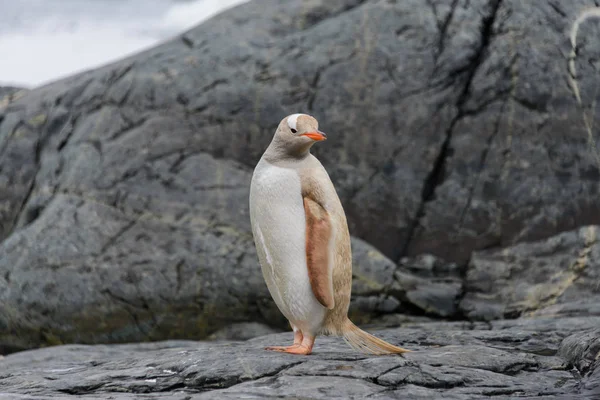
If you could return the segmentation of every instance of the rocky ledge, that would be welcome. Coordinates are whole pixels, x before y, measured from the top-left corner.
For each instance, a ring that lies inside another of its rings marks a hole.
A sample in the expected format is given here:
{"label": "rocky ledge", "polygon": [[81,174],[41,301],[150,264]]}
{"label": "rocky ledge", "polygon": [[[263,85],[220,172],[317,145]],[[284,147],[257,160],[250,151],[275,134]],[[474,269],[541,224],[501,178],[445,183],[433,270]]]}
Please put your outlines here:
{"label": "rocky ledge", "polygon": [[490,324],[452,323],[416,323],[400,328],[376,331],[379,337],[415,350],[402,356],[367,356],[353,351],[339,338],[319,338],[311,356],[296,356],[265,351],[265,345],[288,343],[291,334],[273,334],[240,342],[212,342],[172,341],[137,344],[107,345],[67,345],[15,353],[0,361],[0,399],[72,398],[74,394],[86,399],[238,399],[290,397],[308,399],[356,398],[389,399],[468,399],[490,397],[497,399],[520,398],[595,398],[600,395],[600,328],[600,317],[558,319],[543,318],[494,322]]}

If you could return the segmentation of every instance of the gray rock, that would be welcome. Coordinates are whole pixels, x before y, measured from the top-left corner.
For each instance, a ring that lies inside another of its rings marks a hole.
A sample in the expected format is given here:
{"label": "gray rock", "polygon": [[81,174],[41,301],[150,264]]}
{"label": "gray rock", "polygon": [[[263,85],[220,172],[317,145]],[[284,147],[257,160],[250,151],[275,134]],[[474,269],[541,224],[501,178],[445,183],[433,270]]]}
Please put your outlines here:
{"label": "gray rock", "polygon": [[422,255],[413,259],[406,258],[402,260],[395,275],[395,281],[392,288],[392,292],[405,303],[426,314],[441,317],[455,317],[459,316],[458,304],[463,294],[462,271],[455,263],[447,263],[433,255]]}
{"label": "gray rock", "polygon": [[5,108],[12,102],[25,93],[27,89],[15,87],[5,86],[0,88],[0,116],[2,115]]}
{"label": "gray rock", "polygon": [[446,398],[457,399],[529,397],[554,398],[573,398],[600,388],[599,383],[570,372],[571,364],[590,356],[579,351],[600,340],[597,330],[586,335],[570,336],[564,341],[558,356],[553,354],[540,355],[531,353],[526,343],[535,340],[554,343],[554,334],[525,332],[518,325],[490,330],[462,330],[453,323],[440,323],[418,327],[378,331],[377,335],[393,343],[397,343],[416,351],[401,356],[369,356],[354,352],[340,338],[319,338],[312,356],[296,356],[264,351],[263,346],[291,342],[291,333],[270,335],[243,342],[218,343],[182,341],[158,342],[141,344],[85,346],[81,345],[60,346],[11,354],[1,361],[0,398],[15,399],[67,398],[74,395],[90,398],[131,399],[135,398],[200,399],[224,399],[286,397],[320,399],[359,399],[370,397],[381,399],[407,398]]}
{"label": "gray rock", "polygon": [[580,387],[582,392],[590,395],[600,395],[600,328],[582,333],[576,333],[566,338],[561,344],[558,354],[566,359],[577,371],[580,376],[583,377]]}
{"label": "gray rock", "polygon": [[[197,217],[189,216],[189,221],[178,223],[169,221],[167,216],[146,211],[134,218],[119,210],[95,199],[67,194],[56,194],[36,222],[21,229],[0,245],[0,306],[0,352],[8,352],[47,344],[74,343],[110,343],[146,340],[204,338],[225,339],[245,339],[269,332],[254,324],[244,325],[247,320],[262,321],[277,329],[288,328],[287,323],[272,301],[264,283],[257,261],[251,235],[228,226],[203,221]],[[377,283],[377,290],[392,281],[394,264],[365,242],[355,241],[353,246],[356,256],[355,274],[360,277],[356,282],[355,300],[359,302],[377,292],[363,282]],[[196,168],[207,168],[203,179],[210,180],[210,171],[216,175],[224,172],[213,165],[216,161],[207,155],[199,158]],[[355,307],[353,314],[360,321],[370,322],[370,313],[387,305],[378,301],[371,307]]]}
{"label": "gray rock", "polygon": [[272,333],[276,333],[276,331],[267,325],[254,322],[250,322],[248,323],[243,323],[233,324],[219,330],[208,337],[211,340],[225,340],[229,341],[234,340],[245,340],[260,336],[263,336]]}
{"label": "gray rock", "polygon": [[486,320],[526,315],[573,316],[600,316],[600,291],[598,285],[600,281],[600,245],[597,226],[588,226],[575,231],[566,232],[542,241],[521,244],[503,249],[478,252],[473,255],[466,277],[466,294],[461,303],[461,307],[468,317]]}

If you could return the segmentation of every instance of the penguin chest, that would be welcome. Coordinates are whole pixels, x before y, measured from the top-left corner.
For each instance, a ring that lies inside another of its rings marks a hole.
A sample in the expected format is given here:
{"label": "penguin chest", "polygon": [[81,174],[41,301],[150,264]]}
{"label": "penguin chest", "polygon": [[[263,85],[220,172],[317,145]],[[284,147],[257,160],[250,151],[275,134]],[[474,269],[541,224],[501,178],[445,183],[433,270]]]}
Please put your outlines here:
{"label": "penguin chest", "polygon": [[315,298],[308,275],[306,250],[306,220],[303,202],[300,177],[294,169],[277,167],[261,161],[253,176],[250,194],[250,211],[253,234],[264,279],[275,302],[284,315],[295,325],[301,328],[315,330],[322,321],[326,310]]}

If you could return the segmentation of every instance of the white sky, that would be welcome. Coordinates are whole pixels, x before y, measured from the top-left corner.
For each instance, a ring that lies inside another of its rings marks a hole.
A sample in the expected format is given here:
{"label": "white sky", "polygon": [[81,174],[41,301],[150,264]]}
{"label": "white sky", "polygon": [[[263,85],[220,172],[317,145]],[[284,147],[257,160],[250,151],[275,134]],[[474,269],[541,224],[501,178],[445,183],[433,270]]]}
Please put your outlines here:
{"label": "white sky", "polygon": [[10,85],[32,87],[119,59],[138,51],[152,46],[175,35],[224,10],[248,0],[200,0],[181,2],[170,0],[0,0],[0,86]]}

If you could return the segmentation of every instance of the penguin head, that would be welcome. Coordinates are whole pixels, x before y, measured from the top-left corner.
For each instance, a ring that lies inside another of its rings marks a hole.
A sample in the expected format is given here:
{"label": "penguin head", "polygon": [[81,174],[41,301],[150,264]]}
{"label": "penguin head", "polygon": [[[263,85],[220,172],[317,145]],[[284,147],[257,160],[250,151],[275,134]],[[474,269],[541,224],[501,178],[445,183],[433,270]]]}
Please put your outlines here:
{"label": "penguin head", "polygon": [[303,156],[308,152],[314,143],[326,140],[328,135],[318,130],[318,121],[312,116],[305,114],[292,114],[282,119],[278,127],[272,142],[276,147],[278,151],[288,156]]}

